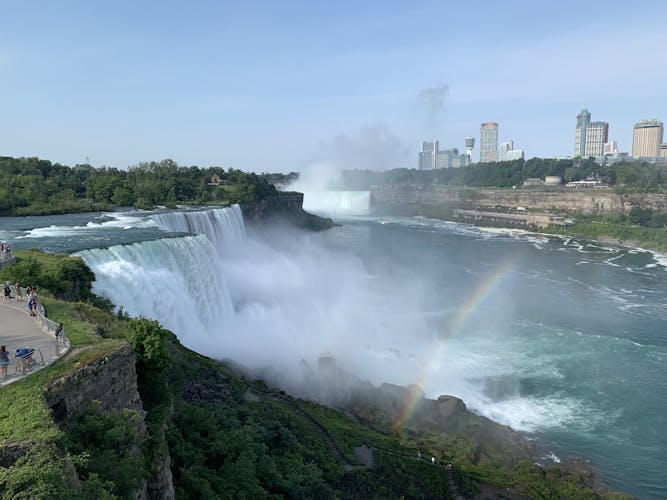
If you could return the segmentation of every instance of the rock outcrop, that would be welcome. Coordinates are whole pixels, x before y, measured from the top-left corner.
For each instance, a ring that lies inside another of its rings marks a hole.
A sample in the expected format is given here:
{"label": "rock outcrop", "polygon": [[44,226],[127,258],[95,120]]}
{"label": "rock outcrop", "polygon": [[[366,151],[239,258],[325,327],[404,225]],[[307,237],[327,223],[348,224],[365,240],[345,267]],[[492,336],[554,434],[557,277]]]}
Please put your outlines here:
{"label": "rock outcrop", "polygon": [[[86,411],[90,405],[92,401],[99,401],[100,407],[105,412],[123,409],[131,409],[136,411],[143,417],[144,413],[137,387],[137,377],[135,367],[136,358],[131,348],[126,344],[114,352],[76,370],[74,374],[58,379],[50,385],[46,395],[47,406],[52,409],[54,421],[59,422],[74,414]],[[145,435],[145,429],[142,418],[142,431]]]}
{"label": "rock outcrop", "polygon": [[383,384],[378,388],[369,390],[368,385],[353,392],[349,398],[337,402],[338,407],[358,418],[369,423],[379,421],[390,426],[398,427],[417,432],[429,432],[469,439],[476,444],[481,458],[499,453],[504,456],[518,459],[532,457],[535,452],[534,445],[518,432],[469,411],[462,400],[454,396],[442,395],[435,400],[426,398],[418,386],[403,387],[391,384]]}
{"label": "rock outcrop", "polygon": [[246,224],[271,223],[282,220],[286,221],[300,228],[311,230],[321,230],[330,228],[334,225],[332,220],[328,218],[323,218],[307,212],[303,210],[303,193],[293,192],[280,192],[275,196],[269,197],[252,203],[240,204],[243,215]]}
{"label": "rock outcrop", "polygon": [[[136,357],[130,346],[124,345],[113,352],[79,368],[73,374],[60,378],[51,384],[46,393],[47,406],[52,410],[54,420],[59,423],[76,414],[87,410],[93,401],[97,401],[101,410],[105,412],[127,409],[136,411],[141,417],[137,425],[139,434],[148,439],[148,435],[144,421],[145,414],[138,390],[136,369],[135,369]],[[152,466],[153,476],[143,482],[136,494],[137,499],[159,498],[168,500],[175,498],[168,450],[165,448],[164,453],[156,458]],[[141,452],[137,448],[136,453]]]}

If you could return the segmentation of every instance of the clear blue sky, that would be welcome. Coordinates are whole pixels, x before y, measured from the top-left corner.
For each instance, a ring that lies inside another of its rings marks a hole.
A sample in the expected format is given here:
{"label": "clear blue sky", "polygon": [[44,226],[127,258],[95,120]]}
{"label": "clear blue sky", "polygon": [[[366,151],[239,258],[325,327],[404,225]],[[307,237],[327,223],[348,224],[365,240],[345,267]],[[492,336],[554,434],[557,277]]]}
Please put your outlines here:
{"label": "clear blue sky", "polygon": [[466,134],[478,137],[480,122],[499,121],[499,140],[513,139],[530,157],[572,155],[576,114],[586,106],[594,119],[610,122],[610,135],[624,151],[631,150],[632,123],[654,117],[667,122],[667,65],[665,61],[667,7],[663,1],[425,1],[297,1],[233,2],[61,1],[0,0],[0,155],[36,156],[71,165],[86,162],[123,168],[144,161],[171,158],[184,165],[219,165],[257,171],[303,170],[314,162],[328,162],[347,168],[415,167],[419,141],[437,137],[442,147],[463,147]]}

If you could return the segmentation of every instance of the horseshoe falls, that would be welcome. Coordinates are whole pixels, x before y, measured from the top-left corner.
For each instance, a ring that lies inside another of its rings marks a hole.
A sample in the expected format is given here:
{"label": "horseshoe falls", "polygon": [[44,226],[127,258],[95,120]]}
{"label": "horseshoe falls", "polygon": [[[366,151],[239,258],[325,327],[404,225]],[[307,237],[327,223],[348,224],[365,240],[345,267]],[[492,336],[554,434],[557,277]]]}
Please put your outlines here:
{"label": "horseshoe falls", "polygon": [[303,208],[308,211],[330,215],[367,215],[370,211],[371,195],[370,191],[353,191],[305,190],[304,195]]}

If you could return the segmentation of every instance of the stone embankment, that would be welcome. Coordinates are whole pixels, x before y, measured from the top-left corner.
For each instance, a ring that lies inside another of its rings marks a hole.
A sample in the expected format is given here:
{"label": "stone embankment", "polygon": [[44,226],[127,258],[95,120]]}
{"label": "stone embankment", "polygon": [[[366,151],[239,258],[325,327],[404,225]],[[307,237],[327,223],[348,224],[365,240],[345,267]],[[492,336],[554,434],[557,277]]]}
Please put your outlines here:
{"label": "stone embankment", "polygon": [[610,213],[620,213],[627,214],[635,206],[645,209],[650,209],[661,212],[667,212],[667,195],[655,194],[618,194],[608,188],[574,188],[558,187],[538,189],[534,188],[502,189],[475,189],[462,187],[404,184],[375,186],[372,190],[372,202],[377,211],[412,205],[430,206],[449,205],[481,210],[502,208],[511,209],[522,207],[529,210],[568,214],[599,215]]}

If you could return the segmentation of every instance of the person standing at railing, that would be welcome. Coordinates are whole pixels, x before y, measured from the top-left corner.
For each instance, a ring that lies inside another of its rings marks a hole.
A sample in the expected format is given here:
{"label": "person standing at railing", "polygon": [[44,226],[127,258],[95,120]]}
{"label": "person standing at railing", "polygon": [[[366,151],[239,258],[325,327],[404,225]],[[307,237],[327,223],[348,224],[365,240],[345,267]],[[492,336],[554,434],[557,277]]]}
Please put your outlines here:
{"label": "person standing at railing", "polygon": [[55,337],[56,341],[62,340],[63,327],[63,323],[59,323],[55,330]]}
{"label": "person standing at railing", "polygon": [[29,315],[35,317],[33,316],[37,316],[38,300],[36,292],[33,290],[28,301],[28,305]]}
{"label": "person standing at railing", "polygon": [[23,299],[22,290],[19,282],[15,282],[17,283],[14,285],[17,302],[21,302]]}
{"label": "person standing at railing", "polygon": [[1,345],[0,348],[0,374],[4,380],[7,376],[7,368],[9,364],[10,360],[9,359],[9,355],[5,345]]}

